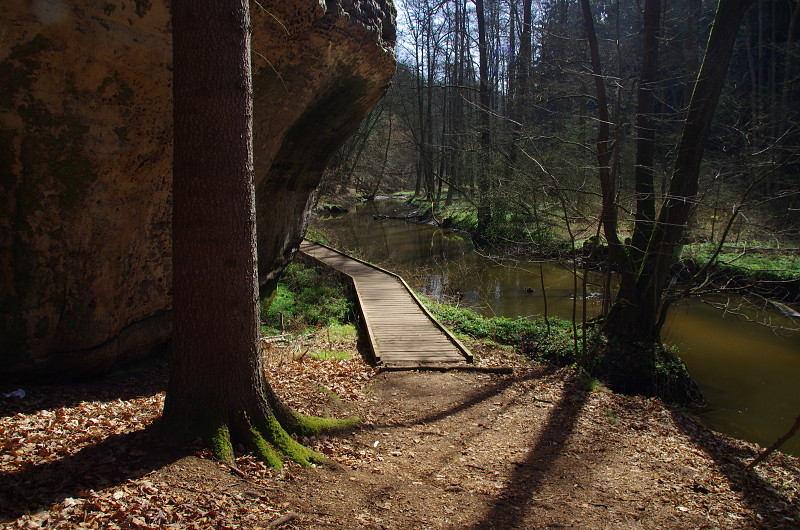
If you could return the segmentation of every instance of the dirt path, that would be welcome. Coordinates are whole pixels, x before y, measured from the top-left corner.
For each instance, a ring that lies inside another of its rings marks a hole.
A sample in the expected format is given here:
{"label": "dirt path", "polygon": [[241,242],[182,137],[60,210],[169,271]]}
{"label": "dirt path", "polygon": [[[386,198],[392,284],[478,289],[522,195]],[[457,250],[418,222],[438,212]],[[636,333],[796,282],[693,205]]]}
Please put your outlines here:
{"label": "dirt path", "polygon": [[[584,529],[677,529],[800,528],[800,465],[796,459],[777,454],[751,475],[739,473],[756,448],[710,431],[657,401],[586,390],[574,372],[526,365],[517,361],[514,375],[406,372],[377,374],[359,361],[320,361],[306,357],[300,361],[286,361],[272,367],[272,383],[299,409],[316,413],[357,414],[366,419],[360,429],[340,437],[304,440],[331,458],[331,465],[308,468],[288,464],[282,471],[268,470],[245,454],[239,458],[237,473],[214,461],[199,447],[195,456],[174,455],[158,449],[154,429],[135,424],[121,434],[80,441],[74,452],[52,459],[36,447],[11,452],[7,441],[2,458],[4,477],[0,482],[0,506],[11,528],[170,528],[449,529],[579,528]],[[37,392],[47,395],[59,387],[43,387],[49,392],[33,389],[30,403],[1,403],[8,410],[0,423],[0,439],[14,440],[14,429],[47,410],[47,399],[35,402]],[[62,410],[91,406],[93,395],[99,403],[114,407],[138,398],[155,407],[161,398],[164,370],[148,373],[149,390],[117,400],[95,388],[83,389],[84,401]],[[135,387],[136,378],[112,384],[114,390]],[[44,437],[34,443],[47,448]],[[32,512],[19,518],[23,508]]]}
{"label": "dirt path", "polygon": [[[799,528],[797,497],[784,497],[761,479],[737,477],[738,458],[749,452],[741,444],[712,434],[680,414],[664,409],[658,401],[626,398],[598,392],[585,392],[571,372],[530,369],[511,377],[450,373],[399,373],[379,375],[373,383],[376,400],[366,412],[370,427],[353,435],[347,448],[352,458],[352,468],[343,473],[302,471],[302,479],[289,489],[299,498],[296,509],[304,513],[331,513],[346,528],[626,528]],[[794,467],[795,486],[800,470]]]}

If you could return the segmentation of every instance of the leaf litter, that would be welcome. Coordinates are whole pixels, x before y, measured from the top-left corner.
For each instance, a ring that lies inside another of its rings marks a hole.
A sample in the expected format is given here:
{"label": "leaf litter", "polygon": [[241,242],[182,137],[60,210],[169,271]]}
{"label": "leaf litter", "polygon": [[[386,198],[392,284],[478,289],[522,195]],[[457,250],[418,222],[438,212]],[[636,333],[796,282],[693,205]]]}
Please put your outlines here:
{"label": "leaf litter", "polygon": [[[363,423],[351,432],[300,440],[330,458],[330,464],[305,468],[289,463],[281,470],[272,470],[238,447],[235,470],[213,460],[199,442],[177,453],[160,445],[157,430],[167,379],[166,363],[159,362],[140,372],[79,385],[32,385],[20,399],[17,387],[0,388],[0,522],[4,528],[217,529],[250,528],[381,528],[385,529],[492,528],[800,528],[800,464],[796,458],[777,453],[750,474],[740,471],[760,448],[711,431],[691,417],[656,400],[588,390],[571,370],[530,365],[508,350],[484,342],[471,344],[479,365],[514,367],[514,375],[415,372],[379,373],[360,359],[354,339],[331,341],[319,333],[284,343],[269,343],[264,355],[269,380],[282,399],[302,413],[342,417],[359,415]],[[314,350],[351,354],[314,356]]]}

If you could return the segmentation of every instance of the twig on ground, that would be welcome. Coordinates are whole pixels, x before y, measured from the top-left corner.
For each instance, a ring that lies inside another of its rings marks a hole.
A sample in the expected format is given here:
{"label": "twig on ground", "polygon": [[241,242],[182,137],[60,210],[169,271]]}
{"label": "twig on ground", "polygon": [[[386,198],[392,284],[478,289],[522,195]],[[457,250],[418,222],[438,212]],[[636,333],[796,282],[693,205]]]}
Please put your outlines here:
{"label": "twig on ground", "polygon": [[797,432],[800,427],[800,416],[799,414],[793,425],[786,434],[782,436],[774,443],[760,454],[744,468],[744,472],[752,469],[766,458]]}
{"label": "twig on ground", "polygon": [[299,514],[294,512],[290,512],[285,515],[278,518],[269,523],[268,528],[276,528],[286,523],[299,518]]}

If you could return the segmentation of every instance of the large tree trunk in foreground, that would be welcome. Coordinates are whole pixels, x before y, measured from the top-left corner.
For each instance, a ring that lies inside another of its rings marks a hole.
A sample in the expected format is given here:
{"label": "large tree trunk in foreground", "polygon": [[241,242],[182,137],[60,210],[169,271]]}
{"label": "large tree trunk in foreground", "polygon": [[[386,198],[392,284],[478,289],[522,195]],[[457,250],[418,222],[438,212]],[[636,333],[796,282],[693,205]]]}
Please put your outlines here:
{"label": "large tree trunk in foreground", "polygon": [[[221,460],[232,460],[232,442],[242,442],[273,465],[279,467],[281,453],[303,464],[321,457],[295,442],[287,433],[308,434],[336,425],[335,421],[302,417],[281,403],[268,385],[258,347],[258,285],[256,261],[256,209],[253,154],[253,91],[251,78],[250,19],[247,0],[174,0],[172,5],[174,54],[173,301],[174,338],[169,383],[161,429],[167,439],[180,444],[201,436]],[[288,176],[298,178],[308,164],[320,164],[332,154],[330,138],[323,132],[318,151],[305,158],[287,159],[270,152]],[[285,225],[265,226],[266,236],[287,239]],[[290,134],[283,144],[300,142],[311,149],[313,141]],[[319,115],[323,130],[330,115]],[[289,188],[298,183],[290,181],[283,184]],[[308,202],[313,188],[306,191]],[[266,255],[274,261],[280,257]]]}
{"label": "large tree trunk in foreground", "polygon": [[179,442],[199,435],[209,442],[223,445],[217,448],[221,456],[230,458],[230,451],[225,446],[224,429],[234,429],[239,436],[249,432],[252,420],[262,421],[272,415],[266,396],[270,392],[257,348],[258,328],[252,134],[252,99],[249,8],[246,0],[175,1],[172,5],[174,58],[173,273],[174,334],[170,378],[162,425],[165,436]]}

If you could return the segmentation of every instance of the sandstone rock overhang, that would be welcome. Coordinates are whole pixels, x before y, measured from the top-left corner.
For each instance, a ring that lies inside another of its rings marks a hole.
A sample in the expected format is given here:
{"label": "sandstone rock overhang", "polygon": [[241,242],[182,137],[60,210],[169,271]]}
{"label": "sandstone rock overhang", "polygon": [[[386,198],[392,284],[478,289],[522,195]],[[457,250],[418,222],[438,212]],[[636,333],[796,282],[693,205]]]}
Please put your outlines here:
{"label": "sandstone rock overhang", "polygon": [[[171,39],[168,3],[161,0],[11,0],[0,7],[5,32],[0,33],[0,303],[0,379],[87,376],[140,357],[171,338],[171,169],[172,143]],[[260,282],[269,282],[294,254],[305,230],[313,194],[328,160],[385,92],[394,70],[395,9],[387,0],[310,0],[251,2],[254,94],[254,141]]]}

